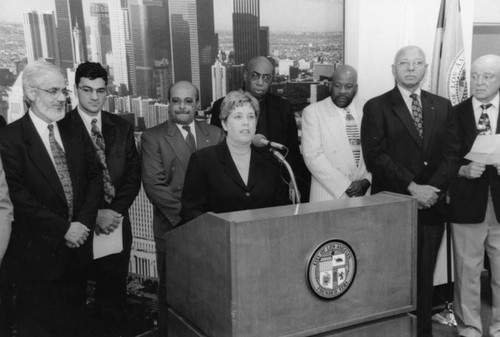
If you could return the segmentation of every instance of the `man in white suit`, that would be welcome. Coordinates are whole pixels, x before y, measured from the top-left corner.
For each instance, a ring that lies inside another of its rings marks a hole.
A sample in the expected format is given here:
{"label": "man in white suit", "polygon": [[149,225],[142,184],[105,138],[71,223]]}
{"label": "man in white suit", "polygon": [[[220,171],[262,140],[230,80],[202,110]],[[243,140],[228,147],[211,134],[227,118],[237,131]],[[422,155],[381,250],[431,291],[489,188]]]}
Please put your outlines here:
{"label": "man in white suit", "polygon": [[360,139],[360,129],[363,110],[363,106],[358,100],[354,100],[358,89],[357,80],[357,72],[353,67],[346,65],[340,65],[335,71],[332,76],[331,96],[321,101],[310,105],[304,109],[302,117],[302,143],[305,162],[312,175],[310,198],[310,202],[362,196],[366,194],[371,184],[371,175],[367,170],[363,158]]}

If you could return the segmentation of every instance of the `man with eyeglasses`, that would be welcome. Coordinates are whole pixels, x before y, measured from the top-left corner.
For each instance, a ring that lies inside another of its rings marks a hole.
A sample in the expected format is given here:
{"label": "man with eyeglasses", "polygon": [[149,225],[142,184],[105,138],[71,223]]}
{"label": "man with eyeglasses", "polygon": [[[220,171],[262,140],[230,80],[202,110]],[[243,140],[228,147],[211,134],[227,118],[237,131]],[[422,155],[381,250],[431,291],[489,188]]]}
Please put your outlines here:
{"label": "man with eyeglasses", "polygon": [[94,236],[111,236],[112,240],[116,240],[122,244],[122,251],[95,259],[91,265],[90,278],[95,280],[94,305],[94,312],[98,329],[108,336],[117,336],[121,334],[120,330],[126,321],[126,293],[129,261],[132,238],[131,226],[128,211],[139,191],[141,182],[140,171],[140,158],[135,144],[134,131],[133,125],[123,118],[102,109],[106,100],[108,79],[108,74],[101,64],[87,61],[78,66],[75,73],[75,90],[79,105],[65,117],[75,126],[84,130],[94,147],[103,175],[103,192],[100,197]]}
{"label": "man with eyeglasses", "polygon": [[66,82],[60,69],[47,61],[36,61],[25,66],[22,77],[24,95],[29,104],[29,111],[20,119],[4,127],[0,135],[0,149],[14,210],[14,219],[9,247],[4,261],[13,274],[16,294],[18,336],[86,336],[88,331],[85,306],[86,296],[86,269],[92,258],[92,235],[100,197],[102,193],[102,178],[91,141],[84,131],[75,127],[65,119]]}
{"label": "man with eyeglasses", "polygon": [[391,91],[370,100],[365,104],[361,130],[361,140],[363,153],[368,170],[372,173],[372,194],[382,191],[388,191],[414,196],[418,202],[417,233],[417,332],[418,337],[432,336],[433,275],[437,254],[444,229],[445,213],[445,193],[451,179],[456,173],[459,156],[460,143],[457,134],[457,125],[448,100],[425,91],[420,88],[427,69],[424,52],[417,46],[407,46],[397,52],[391,69],[397,85]]}
{"label": "man with eyeglasses", "polygon": [[475,142],[498,136],[500,129],[499,111],[500,107],[500,55],[483,55],[473,62],[471,69],[471,97],[453,108],[453,112],[457,116],[461,146],[461,157],[459,172],[452,181],[449,192],[451,209],[451,231],[453,240],[454,262],[454,307],[459,336],[483,336],[483,329],[481,319],[481,273],[483,269],[485,252],[489,259],[492,295],[492,318],[487,336],[500,337],[500,162],[486,162],[480,159],[474,159],[466,156],[472,149]]}
{"label": "man with eyeglasses", "polygon": [[[249,91],[259,102],[259,107],[260,111],[257,126],[256,134],[262,134],[268,139],[286,146],[289,150],[286,160],[290,163],[296,177],[298,186],[301,196],[301,201],[306,203],[309,199],[309,193],[311,177],[302,157],[299,146],[297,126],[294,113],[290,104],[287,100],[279,96],[270,93],[274,72],[274,66],[266,57],[258,56],[251,59],[246,66],[244,73],[244,90]],[[214,102],[211,112],[211,124],[222,128],[219,116],[221,104],[224,97]]]}
{"label": "man with eyeglasses", "polygon": [[198,109],[199,99],[199,91],[193,84],[187,81],[179,81],[172,85],[168,90],[169,98],[169,120],[157,126],[143,132],[141,141],[142,157],[142,180],[145,191],[153,206],[153,229],[156,248],[157,264],[159,279],[158,295],[159,305],[159,323],[158,336],[167,336],[166,317],[167,313],[166,288],[165,234],[178,225],[181,220],[180,214],[181,208],[181,196],[183,188],[186,169],[192,152],[202,148],[219,144],[224,138],[224,134],[221,128],[202,122],[195,121],[195,115]]}
{"label": "man with eyeglasses", "polygon": [[362,156],[360,134],[363,102],[355,98],[358,90],[356,69],[348,65],[340,65],[335,70],[332,76],[331,91],[331,96],[319,102],[313,103],[304,109],[302,117],[302,136],[303,154],[305,162],[312,174],[310,201],[316,201],[333,200],[363,196],[367,193],[371,183],[371,175],[367,170]]}

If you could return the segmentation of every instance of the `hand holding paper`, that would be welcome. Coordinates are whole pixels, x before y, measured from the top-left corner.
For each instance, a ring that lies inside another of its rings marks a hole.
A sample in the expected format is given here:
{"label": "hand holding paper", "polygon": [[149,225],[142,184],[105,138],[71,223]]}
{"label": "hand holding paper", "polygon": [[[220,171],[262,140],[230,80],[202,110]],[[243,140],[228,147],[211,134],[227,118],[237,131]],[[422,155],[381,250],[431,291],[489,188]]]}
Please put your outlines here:
{"label": "hand holding paper", "polygon": [[495,165],[500,163],[500,134],[496,134],[494,135],[481,135],[477,136],[472,148],[465,158],[473,162],[482,163],[488,165]]}
{"label": "hand holding paper", "polygon": [[473,179],[481,177],[481,176],[485,170],[486,166],[486,164],[473,161],[467,165],[464,165],[460,167],[459,172],[459,176],[464,177],[468,179]]}

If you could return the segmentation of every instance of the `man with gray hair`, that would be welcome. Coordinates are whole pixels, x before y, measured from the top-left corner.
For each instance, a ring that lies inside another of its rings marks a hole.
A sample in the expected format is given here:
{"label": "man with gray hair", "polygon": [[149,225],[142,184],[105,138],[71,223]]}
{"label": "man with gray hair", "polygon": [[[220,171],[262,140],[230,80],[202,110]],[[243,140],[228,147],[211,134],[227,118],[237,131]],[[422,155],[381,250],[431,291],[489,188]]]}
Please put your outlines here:
{"label": "man with gray hair", "polygon": [[453,108],[454,113],[457,117],[459,134],[461,142],[461,160],[458,175],[454,178],[449,191],[452,211],[451,226],[454,254],[454,305],[459,335],[469,337],[482,336],[482,327],[480,315],[481,304],[480,291],[480,278],[484,260],[484,251],[489,255],[492,295],[492,320],[488,334],[493,337],[500,337],[500,162],[489,162],[479,159],[469,160],[467,156],[476,141],[484,141],[500,133],[499,115],[500,99],[500,55],[486,55],[477,59],[471,66],[471,85],[472,97]]}
{"label": "man with gray hair", "polygon": [[91,239],[102,190],[102,178],[91,141],[83,129],[75,129],[65,119],[65,103],[68,92],[65,80],[59,68],[45,61],[36,61],[26,66],[23,73],[23,90],[30,107],[28,112],[20,119],[4,127],[0,135],[0,149],[14,210],[11,239],[5,262],[12,273],[16,287],[18,316],[18,336],[86,336],[85,303],[86,287],[85,266],[92,260]]}

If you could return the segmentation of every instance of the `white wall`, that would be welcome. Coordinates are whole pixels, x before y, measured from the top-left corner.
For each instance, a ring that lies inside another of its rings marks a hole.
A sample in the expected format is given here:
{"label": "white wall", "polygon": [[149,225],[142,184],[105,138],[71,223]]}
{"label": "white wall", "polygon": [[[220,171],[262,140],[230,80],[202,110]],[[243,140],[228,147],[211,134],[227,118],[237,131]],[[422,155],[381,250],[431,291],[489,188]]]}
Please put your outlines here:
{"label": "white wall", "polygon": [[[391,68],[395,54],[401,47],[408,45],[417,45],[423,49],[429,64],[432,59],[437,20],[441,1],[437,0],[345,0],[345,63],[354,66],[358,71],[359,95],[362,99],[368,99],[381,94],[393,88],[394,84]],[[470,56],[474,0],[461,0],[462,8],[462,23],[464,30],[465,54]],[[423,84],[423,89],[429,89],[430,79],[429,73]],[[493,2],[499,0],[480,0]]]}

